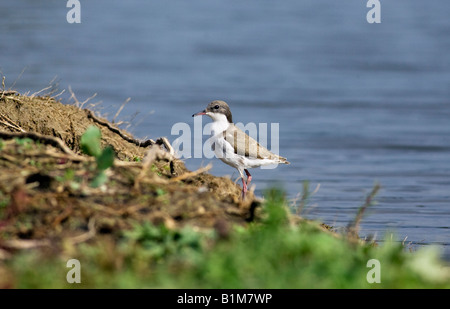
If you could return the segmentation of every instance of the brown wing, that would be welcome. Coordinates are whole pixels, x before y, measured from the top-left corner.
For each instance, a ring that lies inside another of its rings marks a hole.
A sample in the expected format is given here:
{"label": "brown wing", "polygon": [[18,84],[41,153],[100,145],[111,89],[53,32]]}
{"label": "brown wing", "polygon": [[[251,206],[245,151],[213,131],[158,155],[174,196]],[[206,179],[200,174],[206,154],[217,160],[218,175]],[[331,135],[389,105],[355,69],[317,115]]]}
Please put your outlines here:
{"label": "brown wing", "polygon": [[271,152],[267,149],[259,144],[256,140],[250,137],[237,127],[231,124],[227,130],[223,131],[223,135],[226,141],[232,145],[234,149],[234,153],[242,155],[246,157],[261,159],[271,159],[278,160],[283,163],[289,164],[286,160],[286,158],[281,157]]}

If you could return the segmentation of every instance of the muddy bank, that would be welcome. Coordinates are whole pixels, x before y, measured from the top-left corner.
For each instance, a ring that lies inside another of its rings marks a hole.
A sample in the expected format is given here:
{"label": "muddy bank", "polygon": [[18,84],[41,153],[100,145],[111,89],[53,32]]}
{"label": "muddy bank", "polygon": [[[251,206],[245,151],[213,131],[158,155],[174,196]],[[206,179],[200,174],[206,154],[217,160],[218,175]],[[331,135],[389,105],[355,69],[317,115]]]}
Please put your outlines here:
{"label": "muddy bank", "polygon": [[[228,178],[212,176],[206,172],[187,170],[183,163],[172,155],[171,147],[167,140],[162,138],[152,140],[140,141],[89,110],[70,105],[66,105],[50,97],[37,97],[23,96],[16,92],[0,92],[0,254],[7,255],[18,249],[33,247],[57,247],[65,241],[76,243],[87,241],[100,235],[119,237],[123,231],[130,228],[136,223],[147,221],[157,224],[163,223],[171,229],[188,224],[201,228],[218,228],[224,231],[231,223],[246,224],[257,216],[259,204],[250,192],[245,202],[240,199],[241,188]],[[115,154],[115,164],[104,172],[108,180],[99,187],[91,186],[98,173],[97,163],[94,158],[82,153],[80,143],[81,135],[92,125],[101,129],[101,147],[111,146]]]}

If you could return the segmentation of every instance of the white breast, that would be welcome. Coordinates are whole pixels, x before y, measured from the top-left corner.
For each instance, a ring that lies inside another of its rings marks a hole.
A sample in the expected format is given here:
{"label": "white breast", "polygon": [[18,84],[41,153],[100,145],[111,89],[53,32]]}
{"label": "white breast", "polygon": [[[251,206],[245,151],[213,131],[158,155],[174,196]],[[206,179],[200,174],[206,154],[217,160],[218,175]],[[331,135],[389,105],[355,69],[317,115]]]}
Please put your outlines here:
{"label": "white breast", "polygon": [[223,135],[223,131],[227,130],[230,125],[225,115],[216,113],[207,113],[214,121],[211,126],[211,136],[210,140],[212,148],[217,158],[221,160],[225,163],[238,169],[241,174],[244,168],[252,168],[275,163],[273,160],[265,159],[256,159],[246,158],[245,156],[236,154],[234,152],[234,147],[226,141]]}
{"label": "white breast", "polygon": [[223,131],[227,130],[230,124],[229,123],[225,115],[224,114],[208,113],[206,114],[212,118],[214,122],[212,123],[211,130],[211,136],[216,136],[214,135],[222,134]]}

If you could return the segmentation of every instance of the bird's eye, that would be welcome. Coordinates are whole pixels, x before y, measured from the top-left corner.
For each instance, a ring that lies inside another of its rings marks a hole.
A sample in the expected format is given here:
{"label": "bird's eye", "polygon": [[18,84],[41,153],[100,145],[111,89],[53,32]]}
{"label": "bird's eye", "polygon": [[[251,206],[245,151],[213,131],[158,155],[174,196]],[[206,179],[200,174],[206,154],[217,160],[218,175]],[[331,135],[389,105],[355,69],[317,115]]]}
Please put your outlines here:
{"label": "bird's eye", "polygon": [[219,109],[219,105],[215,105],[214,108],[215,109]]}

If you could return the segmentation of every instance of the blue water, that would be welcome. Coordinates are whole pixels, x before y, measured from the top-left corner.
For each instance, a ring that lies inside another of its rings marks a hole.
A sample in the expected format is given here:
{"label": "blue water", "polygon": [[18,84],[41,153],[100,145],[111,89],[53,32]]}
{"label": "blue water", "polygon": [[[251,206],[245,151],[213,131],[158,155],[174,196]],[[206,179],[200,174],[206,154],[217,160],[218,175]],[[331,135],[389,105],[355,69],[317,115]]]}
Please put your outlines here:
{"label": "blue water", "polygon": [[[124,100],[132,98],[118,118],[131,124],[126,128],[140,138],[166,136],[172,141],[177,137],[170,134],[172,125],[178,122],[193,124],[192,114],[203,109],[212,99],[222,99],[230,104],[235,122],[280,123],[280,153],[292,163],[273,170],[252,170],[256,193],[262,195],[265,188],[278,184],[284,188],[292,200],[301,190],[303,181],[308,180],[311,190],[321,185],[303,213],[308,217],[320,220],[339,228],[347,225],[376,181],[382,185],[376,204],[363,220],[361,236],[376,234],[378,240],[391,233],[400,241],[406,238],[413,250],[432,243],[441,249],[445,258],[450,259],[450,21],[450,2],[442,0],[431,1],[413,0],[381,1],[381,24],[368,24],[366,2],[362,0],[330,1],[220,1],[216,0],[202,1],[81,1],[81,24],[68,24],[66,2],[61,0],[35,1],[0,1],[0,69],[8,87],[32,93],[45,87],[51,82],[61,90],[71,87],[81,102],[98,93],[85,107],[92,103],[111,119]],[[234,180],[239,174],[218,160],[188,159],[185,164],[193,170],[211,161],[214,165],[211,172],[216,175],[230,175]],[[61,97],[66,102],[70,96],[67,90]]]}

